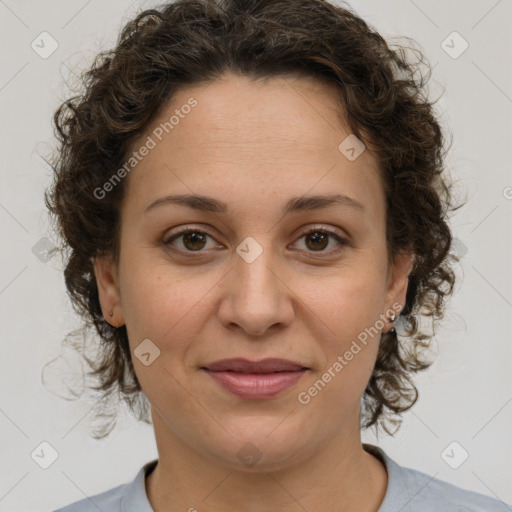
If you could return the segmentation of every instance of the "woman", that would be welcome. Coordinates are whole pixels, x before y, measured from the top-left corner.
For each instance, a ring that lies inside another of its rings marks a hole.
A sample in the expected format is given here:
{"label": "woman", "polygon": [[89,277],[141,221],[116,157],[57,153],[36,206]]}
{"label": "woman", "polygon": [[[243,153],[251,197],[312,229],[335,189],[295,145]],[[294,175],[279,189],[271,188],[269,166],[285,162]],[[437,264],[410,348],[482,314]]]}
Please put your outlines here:
{"label": "woman", "polygon": [[90,511],[310,511],[503,510],[504,503],[397,465],[380,447],[361,443],[361,428],[381,427],[390,432],[418,396],[411,375],[429,366],[421,350],[431,338],[419,328],[419,314],[439,320],[454,283],[450,230],[445,217],[451,206],[449,188],[444,177],[444,137],[424,91],[425,79],[400,48],[391,50],[382,37],[351,11],[320,0],[250,1],[181,0],[142,13],[124,27],[116,48],[100,56],[86,76],[85,92],[63,104],[54,116],[62,146],[54,163],[55,181],[46,198],[70,253],[65,272],[66,284],[79,313],[95,327],[100,343],[97,359],[90,361],[106,398],[118,389],[141,420],[149,421],[145,407],[149,403],[159,457],[141,468],[134,481],[64,507],[61,512]]}

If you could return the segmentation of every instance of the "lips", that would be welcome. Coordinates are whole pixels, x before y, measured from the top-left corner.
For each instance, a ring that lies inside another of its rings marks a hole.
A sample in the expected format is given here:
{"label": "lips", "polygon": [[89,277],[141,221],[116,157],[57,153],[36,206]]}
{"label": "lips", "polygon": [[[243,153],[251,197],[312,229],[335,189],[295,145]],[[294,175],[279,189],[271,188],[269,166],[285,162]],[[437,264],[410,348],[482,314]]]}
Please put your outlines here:
{"label": "lips", "polygon": [[308,369],[308,368],[298,363],[283,359],[275,358],[269,358],[258,361],[252,361],[242,358],[235,358],[231,359],[225,359],[214,362],[204,367],[206,369],[215,372],[231,372],[251,374],[264,374],[280,372],[293,372]]}
{"label": "lips", "polygon": [[201,369],[226,391],[242,399],[253,400],[270,399],[295,386],[298,382],[309,369],[298,363],[282,359],[270,358],[259,361],[251,361],[242,358],[219,360]]}

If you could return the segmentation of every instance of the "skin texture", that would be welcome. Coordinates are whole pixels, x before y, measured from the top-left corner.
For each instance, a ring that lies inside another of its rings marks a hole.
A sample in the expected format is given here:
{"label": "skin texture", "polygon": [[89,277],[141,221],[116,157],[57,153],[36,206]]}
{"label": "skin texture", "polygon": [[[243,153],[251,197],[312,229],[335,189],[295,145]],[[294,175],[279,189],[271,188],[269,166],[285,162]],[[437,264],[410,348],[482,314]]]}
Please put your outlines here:
{"label": "skin texture", "polygon": [[[136,374],[151,405],[159,462],[146,481],[147,496],[156,512],[196,509],[211,511],[376,511],[384,497],[388,480],[383,464],[362,449],[360,434],[360,401],[376,360],[380,335],[375,336],[306,406],[298,402],[298,393],[307,390],[348,349],[361,331],[371,326],[397,303],[404,305],[413,256],[402,253],[388,269],[385,234],[385,196],[376,161],[367,150],[351,162],[337,148],[351,132],[340,124],[334,85],[303,77],[275,77],[252,82],[248,78],[227,74],[217,81],[180,90],[133,146],[138,149],[153,129],[193,97],[199,102],[130,173],[121,213],[121,247],[119,267],[107,256],[95,258],[95,272],[104,316],[115,326],[126,324],[132,354],[142,340],[151,339],[161,353],[148,367],[133,356]],[[199,368],[216,360],[240,356],[256,361],[270,356],[289,359],[311,368],[294,387],[268,400],[244,400],[228,393]],[[281,215],[283,206],[291,197],[334,193],[347,195],[363,204],[364,212],[342,205]],[[166,205],[143,212],[152,201],[169,194],[202,194],[227,203],[228,213],[201,212],[182,205]],[[255,239],[263,252],[250,264],[235,251],[247,236]],[[207,232],[206,240],[187,244],[180,236],[167,246],[163,243],[184,227]],[[333,236],[321,244],[304,235],[310,227],[331,231],[348,241],[344,247]],[[236,455],[249,442],[262,457],[250,468]],[[392,328],[391,322],[384,322],[383,332]]]}

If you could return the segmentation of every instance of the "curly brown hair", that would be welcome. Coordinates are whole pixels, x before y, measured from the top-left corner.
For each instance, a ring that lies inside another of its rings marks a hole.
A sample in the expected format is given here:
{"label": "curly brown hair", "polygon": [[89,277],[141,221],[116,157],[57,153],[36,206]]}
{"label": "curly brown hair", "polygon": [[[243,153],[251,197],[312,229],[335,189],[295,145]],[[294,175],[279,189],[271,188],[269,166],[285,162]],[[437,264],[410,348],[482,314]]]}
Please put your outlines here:
{"label": "curly brown hair", "polygon": [[[85,323],[70,335],[82,335],[76,347],[89,365],[95,384],[88,387],[100,392],[99,406],[103,417],[115,392],[122,397],[139,420],[151,423],[147,401],[134,373],[125,326],[113,328],[102,315],[93,267],[93,257],[108,253],[119,259],[120,208],[126,179],[122,181],[103,199],[92,192],[103,185],[126,160],[134,140],[143,132],[177,90],[193,84],[215,80],[227,71],[254,78],[304,74],[336,84],[339,94],[340,110],[354,134],[375,154],[384,177],[386,200],[386,234],[389,263],[400,250],[414,251],[415,263],[409,278],[406,303],[399,317],[400,337],[395,331],[382,334],[376,364],[364,394],[361,427],[381,426],[389,433],[401,425],[401,414],[416,402],[418,394],[410,375],[431,365],[426,356],[434,333],[421,331],[419,317],[431,317],[433,325],[444,316],[445,299],[452,293],[455,279],[451,260],[459,260],[450,250],[452,238],[447,219],[448,210],[453,210],[451,185],[441,175],[445,167],[446,141],[426,89],[432,68],[410,38],[411,47],[390,44],[347,6],[336,6],[324,0],[180,0],[143,11],[123,27],[115,48],[98,54],[90,68],[82,74],[82,92],[62,103],[53,116],[60,148],[50,158],[55,178],[44,197],[62,245],[58,249],[66,254],[65,283],[73,305]],[[110,434],[117,414],[111,411],[111,421],[92,434],[98,439]],[[98,344],[91,358],[85,353],[92,343]],[[99,336],[84,336],[95,329]],[[417,58],[408,59],[408,51]]]}

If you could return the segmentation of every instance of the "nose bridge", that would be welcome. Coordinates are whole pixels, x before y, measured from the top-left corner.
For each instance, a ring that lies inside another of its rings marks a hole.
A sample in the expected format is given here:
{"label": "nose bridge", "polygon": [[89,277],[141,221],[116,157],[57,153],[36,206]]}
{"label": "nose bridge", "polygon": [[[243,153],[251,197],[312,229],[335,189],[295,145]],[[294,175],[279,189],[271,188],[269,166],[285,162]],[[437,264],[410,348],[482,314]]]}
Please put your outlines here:
{"label": "nose bridge", "polygon": [[290,316],[293,310],[287,299],[284,285],[279,277],[278,257],[273,253],[271,237],[258,236],[258,239],[248,236],[236,249],[237,253],[234,266],[230,275],[230,281],[224,301],[224,305],[222,309],[222,322],[230,324],[237,324],[250,334],[262,334],[269,328],[276,324],[284,324],[290,321]]}
{"label": "nose bridge", "polygon": [[246,237],[239,245],[236,249],[238,257],[234,269],[236,282],[239,284],[238,293],[247,294],[254,299],[261,298],[271,299],[275,294],[278,287],[275,274],[276,260],[273,250],[270,236],[263,236],[261,235],[256,238],[252,237]]}

